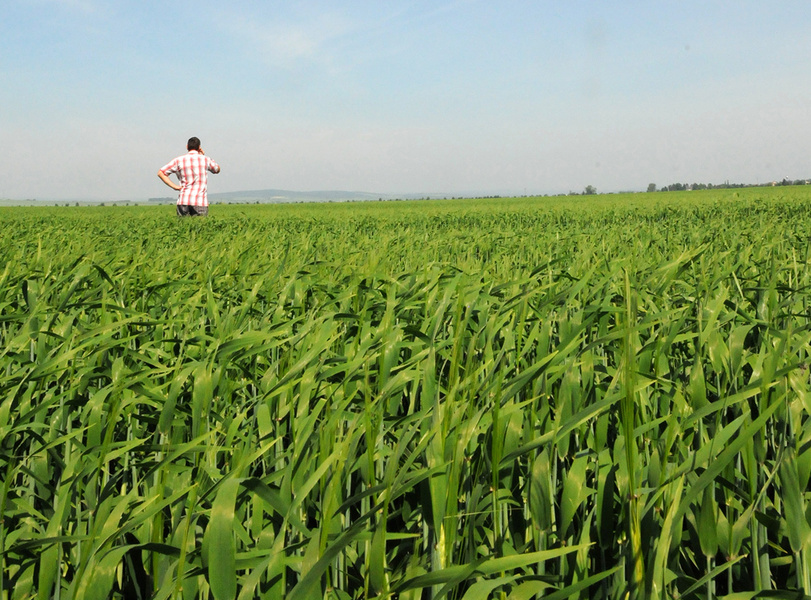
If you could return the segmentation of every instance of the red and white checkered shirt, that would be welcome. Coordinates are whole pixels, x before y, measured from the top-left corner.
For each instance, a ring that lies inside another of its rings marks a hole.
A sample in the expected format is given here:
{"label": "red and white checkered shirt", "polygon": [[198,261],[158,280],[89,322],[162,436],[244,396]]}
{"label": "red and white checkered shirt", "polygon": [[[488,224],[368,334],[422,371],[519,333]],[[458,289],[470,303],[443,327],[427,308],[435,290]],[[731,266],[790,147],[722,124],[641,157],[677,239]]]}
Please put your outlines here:
{"label": "red and white checkered shirt", "polygon": [[216,162],[195,150],[191,150],[186,154],[176,158],[162,168],[161,171],[167,176],[175,173],[179,174],[181,187],[177,201],[177,205],[188,205],[202,207],[208,206],[207,193],[207,171],[214,173],[218,172],[220,168]]}

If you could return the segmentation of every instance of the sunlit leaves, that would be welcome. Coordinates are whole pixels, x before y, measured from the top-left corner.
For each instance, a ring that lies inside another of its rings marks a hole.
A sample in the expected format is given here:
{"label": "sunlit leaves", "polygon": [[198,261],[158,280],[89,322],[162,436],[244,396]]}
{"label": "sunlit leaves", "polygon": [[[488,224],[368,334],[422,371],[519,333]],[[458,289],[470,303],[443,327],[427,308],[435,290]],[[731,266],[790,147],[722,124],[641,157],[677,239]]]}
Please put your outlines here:
{"label": "sunlit leaves", "polygon": [[669,206],[659,196],[553,200],[303,207],[215,208],[207,221],[178,221],[152,209],[0,213],[0,247],[5,265],[0,276],[0,510],[0,568],[3,597],[91,597],[332,598],[401,597],[490,598],[668,596],[808,589],[811,458],[809,204],[804,198],[666,195]]}

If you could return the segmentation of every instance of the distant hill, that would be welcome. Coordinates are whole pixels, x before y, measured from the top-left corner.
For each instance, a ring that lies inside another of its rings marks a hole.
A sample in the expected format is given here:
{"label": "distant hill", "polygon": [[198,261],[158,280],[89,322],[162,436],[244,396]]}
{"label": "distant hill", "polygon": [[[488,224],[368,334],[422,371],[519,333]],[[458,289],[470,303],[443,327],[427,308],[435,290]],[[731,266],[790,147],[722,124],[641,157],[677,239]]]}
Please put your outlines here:
{"label": "distant hill", "polygon": [[[434,193],[408,194],[384,194],[367,192],[334,190],[316,191],[297,191],[274,189],[209,193],[208,198],[213,203],[293,203],[316,202],[339,202],[393,200],[435,199],[450,198],[449,194]],[[132,204],[175,204],[177,196],[165,196],[134,199],[74,198],[56,199],[52,198],[26,199],[12,199],[0,198],[0,206],[50,206],[57,205],[84,206]]]}
{"label": "distant hill", "polygon": [[334,190],[322,191],[296,191],[272,189],[264,190],[240,191],[233,192],[209,193],[208,197],[211,202],[268,203],[324,202],[368,201],[402,199],[435,198],[445,198],[447,194],[416,194],[398,195],[353,191],[338,191]]}
{"label": "distant hill", "polygon": [[338,202],[354,200],[363,201],[385,199],[389,196],[364,192],[338,191],[296,191],[272,189],[259,190],[213,193],[208,194],[209,200],[216,202],[238,202],[283,203],[306,202]]}

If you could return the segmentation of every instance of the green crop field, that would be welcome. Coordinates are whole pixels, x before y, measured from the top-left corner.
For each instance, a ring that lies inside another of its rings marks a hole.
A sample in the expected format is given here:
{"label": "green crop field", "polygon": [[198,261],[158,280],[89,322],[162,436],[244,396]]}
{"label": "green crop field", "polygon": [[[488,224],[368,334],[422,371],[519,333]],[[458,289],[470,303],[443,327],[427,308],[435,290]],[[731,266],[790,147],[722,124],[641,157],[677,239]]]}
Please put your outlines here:
{"label": "green crop field", "polygon": [[205,220],[177,220],[171,207],[0,208],[0,593],[3,598],[413,599],[797,598],[799,589],[811,595],[811,188],[797,187],[581,197],[265,206],[214,206]]}

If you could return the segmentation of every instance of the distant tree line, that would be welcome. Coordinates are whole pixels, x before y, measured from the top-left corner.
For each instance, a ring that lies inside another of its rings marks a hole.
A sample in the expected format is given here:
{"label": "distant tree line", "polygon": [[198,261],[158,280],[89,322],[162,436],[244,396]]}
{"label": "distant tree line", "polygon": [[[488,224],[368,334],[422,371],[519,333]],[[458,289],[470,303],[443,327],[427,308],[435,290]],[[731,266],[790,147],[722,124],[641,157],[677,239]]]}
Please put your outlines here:
{"label": "distant tree line", "polygon": [[764,187],[798,185],[809,185],[809,179],[798,179],[792,180],[785,178],[781,181],[774,181],[760,184],[732,183],[728,181],[721,184],[713,184],[695,183],[691,184],[683,183],[675,183],[665,186],[657,188],[656,183],[650,183],[647,188],[647,192],[686,191],[696,190],[715,189],[743,188],[750,187]]}

